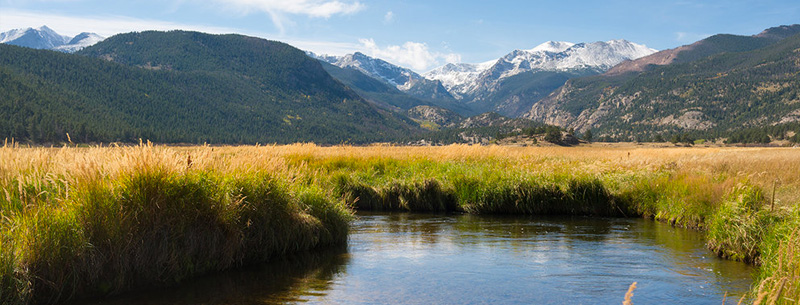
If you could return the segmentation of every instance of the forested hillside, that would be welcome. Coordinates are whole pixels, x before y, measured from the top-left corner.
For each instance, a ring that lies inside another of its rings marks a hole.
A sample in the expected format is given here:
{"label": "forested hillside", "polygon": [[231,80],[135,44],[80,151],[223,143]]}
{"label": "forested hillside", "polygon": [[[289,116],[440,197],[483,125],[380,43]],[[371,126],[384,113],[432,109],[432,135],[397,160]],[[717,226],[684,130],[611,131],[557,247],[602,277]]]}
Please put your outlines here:
{"label": "forested hillside", "polygon": [[0,137],[38,143],[64,142],[68,132],[73,141],[89,142],[136,141],[140,138],[158,142],[217,143],[281,143],[311,141],[319,143],[358,143],[387,140],[419,131],[415,123],[407,119],[400,119],[369,104],[354,92],[329,76],[316,60],[309,58],[301,51],[282,43],[238,35],[214,35],[191,32],[174,31],[133,33],[114,36],[75,55],[4,45],[0,46]]}

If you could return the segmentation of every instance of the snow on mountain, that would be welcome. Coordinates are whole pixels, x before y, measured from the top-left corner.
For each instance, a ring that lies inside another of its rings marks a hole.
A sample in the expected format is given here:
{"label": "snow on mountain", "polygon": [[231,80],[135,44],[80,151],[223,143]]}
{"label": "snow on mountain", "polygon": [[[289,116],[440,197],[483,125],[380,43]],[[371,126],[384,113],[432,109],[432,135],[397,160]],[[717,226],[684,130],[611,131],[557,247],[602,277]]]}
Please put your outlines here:
{"label": "snow on mountain", "polygon": [[398,66],[377,58],[371,57],[359,52],[342,56],[318,55],[311,52],[306,52],[311,56],[344,69],[353,69],[361,72],[373,78],[377,79],[413,96],[426,100],[455,100],[448,91],[439,81],[426,78],[415,72],[409,69]]}
{"label": "snow on mountain", "polygon": [[357,70],[369,76],[385,81],[401,90],[406,89],[412,79],[420,79],[423,77],[409,69],[397,66],[380,59],[370,57],[360,52],[339,57],[335,56],[323,56],[317,57],[341,68],[348,68]]}
{"label": "snow on mountain", "polygon": [[559,53],[565,51],[576,44],[569,42],[564,42],[548,41],[533,48],[528,52],[539,52],[537,51],[548,52]]}
{"label": "snow on mountain", "polygon": [[487,71],[499,79],[534,70],[551,71],[568,71],[578,69],[593,69],[601,72],[609,69],[615,65],[627,60],[635,59],[649,55],[657,51],[644,46],[623,40],[611,40],[613,41],[574,44],[559,52],[552,52],[560,49],[570,43],[558,43],[554,46],[550,42],[539,46],[530,51],[526,50],[516,50],[503,57],[491,68]]}
{"label": "snow on mountain", "polygon": [[626,60],[632,60],[655,53],[654,49],[624,40],[613,40],[605,42],[577,43],[548,41],[530,50],[516,50],[495,61],[491,61],[492,65],[482,64],[449,64],[426,73],[425,77],[435,80],[440,80],[453,96],[462,97],[490,87],[502,79],[529,71],[577,71],[588,70],[601,73]]}
{"label": "snow on mountain", "polygon": [[52,49],[64,52],[71,53],[75,52],[87,47],[95,44],[105,39],[105,38],[94,33],[83,32],[70,40],[67,44],[63,45],[54,48]]}
{"label": "snow on mountain", "polygon": [[44,49],[57,50],[65,52],[74,52],[103,40],[105,38],[93,33],[82,33],[72,38],[58,34],[53,30],[46,26],[35,28],[15,29],[4,33],[0,33],[0,43],[3,43],[20,46],[38,49]]}
{"label": "snow on mountain", "polygon": [[488,61],[486,62],[477,64],[463,63],[449,63],[445,65],[428,72],[422,75],[428,79],[440,81],[445,88],[456,98],[460,98],[459,93],[470,91],[471,88],[466,88],[476,84],[475,80],[477,80],[481,73],[490,68],[497,62],[495,61]]}
{"label": "snow on mountain", "polygon": [[11,30],[11,31],[0,34],[0,43],[5,43],[20,46],[39,49],[50,49],[64,44],[70,39],[68,37],[60,35],[46,26],[35,29],[31,28]]}

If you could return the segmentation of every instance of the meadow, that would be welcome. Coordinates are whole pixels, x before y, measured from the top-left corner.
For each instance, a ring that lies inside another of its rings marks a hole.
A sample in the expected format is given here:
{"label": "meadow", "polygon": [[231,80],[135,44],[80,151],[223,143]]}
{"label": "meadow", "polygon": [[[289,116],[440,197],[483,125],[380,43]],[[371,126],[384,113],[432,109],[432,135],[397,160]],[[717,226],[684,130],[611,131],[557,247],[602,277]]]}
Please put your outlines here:
{"label": "meadow", "polygon": [[11,304],[45,303],[90,296],[105,296],[141,287],[171,285],[190,277],[346,242],[348,224],[354,210],[536,215],[580,215],[610,217],[645,217],[707,232],[708,248],[723,257],[760,265],[760,274],[750,296],[758,304],[783,304],[800,300],[799,236],[800,218],[800,150],[791,148],[663,148],[638,146],[524,147],[455,145],[439,147],[353,146],[322,147],[311,144],[229,147],[167,147],[145,144],[131,147],[94,147],[30,148],[7,145],[0,150],[0,302]]}

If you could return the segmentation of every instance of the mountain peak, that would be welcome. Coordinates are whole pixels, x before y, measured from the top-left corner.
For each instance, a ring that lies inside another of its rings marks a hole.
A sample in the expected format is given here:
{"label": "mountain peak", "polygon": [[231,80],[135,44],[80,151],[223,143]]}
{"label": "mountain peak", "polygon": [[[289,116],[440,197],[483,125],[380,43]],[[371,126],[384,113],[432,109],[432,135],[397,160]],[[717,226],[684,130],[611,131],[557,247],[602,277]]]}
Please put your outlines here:
{"label": "mountain peak", "polygon": [[16,29],[6,32],[0,34],[0,43],[5,43],[20,46],[38,49],[45,49],[56,50],[64,52],[74,52],[88,46],[103,40],[104,38],[96,34],[85,32],[78,35],[72,38],[58,34],[57,32],[45,25],[35,28]]}
{"label": "mountain peak", "polygon": [[36,29],[30,28],[13,30],[0,34],[0,43],[5,43],[20,46],[38,49],[51,49],[66,44],[70,37],[60,35],[48,27],[44,25]]}
{"label": "mountain peak", "polygon": [[[38,28],[35,29],[38,31],[52,33],[56,33],[55,31],[45,25],[43,25]],[[30,29],[32,28],[27,28]]]}
{"label": "mountain peak", "polygon": [[559,53],[564,51],[575,45],[574,43],[561,41],[548,41],[541,44],[528,51],[533,52],[546,52]]}

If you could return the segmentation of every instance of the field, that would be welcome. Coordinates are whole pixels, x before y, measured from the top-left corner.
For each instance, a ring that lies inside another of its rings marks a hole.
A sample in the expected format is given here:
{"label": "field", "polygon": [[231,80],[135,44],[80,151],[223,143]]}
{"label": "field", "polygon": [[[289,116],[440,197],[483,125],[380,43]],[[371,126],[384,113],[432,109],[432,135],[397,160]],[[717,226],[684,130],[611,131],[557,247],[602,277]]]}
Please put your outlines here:
{"label": "field", "polygon": [[800,217],[800,150],[789,148],[660,148],[635,146],[523,147],[454,145],[441,147],[349,146],[320,147],[312,144],[281,146],[214,147],[166,147],[146,145],[132,147],[52,148],[24,148],[8,145],[0,149],[0,286],[0,300],[4,303],[37,303],[83,297],[109,295],[144,286],[171,285],[186,278],[345,241],[352,209],[501,214],[580,215],[649,218],[707,231],[709,249],[724,257],[760,265],[761,275],[750,296],[758,303],[792,303],[800,297],[799,275]]}

